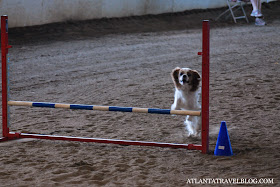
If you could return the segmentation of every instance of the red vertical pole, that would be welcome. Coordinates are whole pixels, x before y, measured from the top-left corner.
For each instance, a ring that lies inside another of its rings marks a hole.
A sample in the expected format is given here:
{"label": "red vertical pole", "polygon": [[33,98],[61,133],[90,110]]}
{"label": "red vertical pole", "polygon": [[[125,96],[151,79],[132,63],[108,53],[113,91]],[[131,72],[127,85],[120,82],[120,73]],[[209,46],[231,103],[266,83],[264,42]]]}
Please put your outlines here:
{"label": "red vertical pole", "polygon": [[2,133],[3,137],[7,138],[9,133],[8,122],[8,106],[7,102],[8,102],[7,75],[7,60],[8,48],[12,47],[8,45],[8,16],[4,15],[5,16],[1,16],[1,44],[2,64]]}
{"label": "red vertical pole", "polygon": [[201,134],[202,142],[202,153],[204,154],[208,153],[209,149],[209,73],[210,75],[209,69],[210,71],[209,62],[209,57],[210,51],[209,53],[210,47],[210,38],[210,30],[209,21],[204,19],[203,24],[202,45],[202,109],[201,107],[202,113],[202,130]]}

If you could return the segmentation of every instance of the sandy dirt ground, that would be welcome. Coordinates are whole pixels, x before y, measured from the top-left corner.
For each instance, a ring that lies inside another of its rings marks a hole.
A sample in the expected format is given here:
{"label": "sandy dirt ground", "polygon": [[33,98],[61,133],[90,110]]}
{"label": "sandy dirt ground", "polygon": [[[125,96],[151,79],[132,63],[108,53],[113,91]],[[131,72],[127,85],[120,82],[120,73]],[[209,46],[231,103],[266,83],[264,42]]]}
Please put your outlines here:
{"label": "sandy dirt ground", "polygon": [[[194,184],[188,184],[189,179],[222,178],[256,179],[269,178],[274,180],[274,186],[279,185],[280,157],[279,145],[280,105],[280,46],[280,2],[264,5],[263,12],[268,25],[264,27],[255,26],[251,17],[248,25],[243,19],[234,24],[231,19],[222,18],[219,22],[211,21],[210,116],[210,153],[205,155],[197,151],[178,149],[112,145],[92,143],[78,143],[58,141],[25,139],[0,143],[0,186],[154,186],[158,187],[199,186]],[[69,22],[32,27],[10,29],[10,43],[13,47],[10,51],[10,99],[17,100],[136,107],[169,108],[173,102],[174,89],[170,73],[175,66],[188,67],[201,71],[201,57],[196,55],[201,49],[201,20],[206,19],[214,20],[225,8],[205,11],[195,11],[173,14],[115,19],[105,19],[80,22]],[[185,116],[179,116],[127,113],[17,107],[11,107],[11,131],[59,135],[151,141],[181,143],[200,143],[200,138],[187,138],[183,123]],[[232,157],[218,157],[213,155],[221,121],[226,121],[234,154]],[[251,5],[245,8],[250,13]]]}

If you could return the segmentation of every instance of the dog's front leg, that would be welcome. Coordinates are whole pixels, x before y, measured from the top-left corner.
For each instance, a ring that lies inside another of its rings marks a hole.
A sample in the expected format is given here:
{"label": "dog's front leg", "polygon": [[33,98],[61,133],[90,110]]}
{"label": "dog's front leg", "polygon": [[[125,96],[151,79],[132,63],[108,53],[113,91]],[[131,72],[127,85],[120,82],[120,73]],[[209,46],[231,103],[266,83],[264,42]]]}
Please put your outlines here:
{"label": "dog's front leg", "polygon": [[177,104],[178,103],[174,102],[171,107],[171,110],[176,110]]}
{"label": "dog's front leg", "polygon": [[175,98],[174,101],[174,102],[171,107],[171,110],[180,110],[181,109],[179,105],[180,101],[179,100]]}

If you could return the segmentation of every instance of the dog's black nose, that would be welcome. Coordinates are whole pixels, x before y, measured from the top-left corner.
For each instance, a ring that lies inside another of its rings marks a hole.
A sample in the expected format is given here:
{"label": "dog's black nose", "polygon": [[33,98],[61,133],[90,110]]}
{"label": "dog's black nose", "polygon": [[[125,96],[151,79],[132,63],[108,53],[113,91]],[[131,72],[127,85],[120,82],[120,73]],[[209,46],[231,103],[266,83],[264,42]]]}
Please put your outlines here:
{"label": "dog's black nose", "polygon": [[184,74],[183,77],[183,79],[186,79],[187,77],[188,76]]}

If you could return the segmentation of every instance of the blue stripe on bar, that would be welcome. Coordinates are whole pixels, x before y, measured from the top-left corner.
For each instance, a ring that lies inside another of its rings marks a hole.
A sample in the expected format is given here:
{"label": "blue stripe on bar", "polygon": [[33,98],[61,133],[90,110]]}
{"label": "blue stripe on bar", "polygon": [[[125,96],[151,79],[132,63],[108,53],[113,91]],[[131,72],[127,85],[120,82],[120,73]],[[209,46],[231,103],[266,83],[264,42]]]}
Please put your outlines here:
{"label": "blue stripe on bar", "polygon": [[51,108],[55,108],[55,104],[53,103],[39,103],[36,102],[32,103],[32,106],[35,107],[44,107]]}
{"label": "blue stripe on bar", "polygon": [[89,110],[93,110],[93,105],[83,105],[71,104],[70,107],[70,109],[76,109]]}
{"label": "blue stripe on bar", "polygon": [[109,106],[109,111],[115,111],[128,112],[132,112],[133,107],[119,107],[111,106],[110,108]]}
{"label": "blue stripe on bar", "polygon": [[170,114],[170,109],[157,109],[149,108],[148,111],[148,113],[165,114]]}

